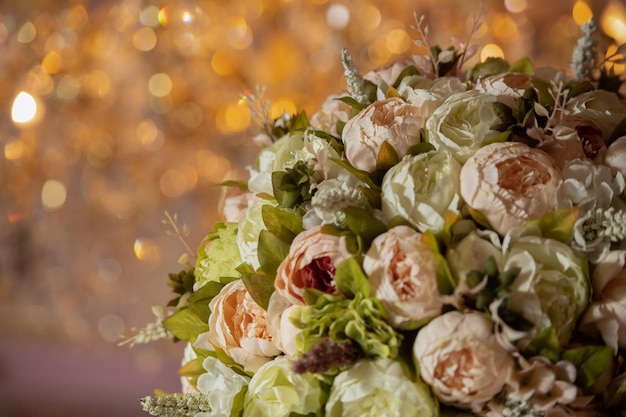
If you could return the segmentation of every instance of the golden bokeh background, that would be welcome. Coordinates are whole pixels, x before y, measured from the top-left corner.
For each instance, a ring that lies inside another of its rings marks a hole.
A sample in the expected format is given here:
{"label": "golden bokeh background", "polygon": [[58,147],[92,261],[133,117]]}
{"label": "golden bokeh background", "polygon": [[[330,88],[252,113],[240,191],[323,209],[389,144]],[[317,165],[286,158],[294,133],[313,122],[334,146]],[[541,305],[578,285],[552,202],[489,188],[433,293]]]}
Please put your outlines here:
{"label": "golden bokeh background", "polygon": [[118,337],[153,320],[150,307],[168,301],[167,273],[178,271],[177,259],[184,249],[177,239],[167,235],[163,211],[174,213],[190,227],[189,245],[197,245],[216,219],[221,189],[216,184],[228,178],[242,178],[256,151],[251,139],[256,129],[241,94],[257,85],[265,86],[273,116],[304,109],[311,116],[329,94],[344,91],[340,51],[346,46],[363,73],[416,52],[413,13],[426,14],[433,44],[452,45],[451,35],[466,38],[474,17],[483,12],[483,25],[474,39],[481,47],[475,60],[499,54],[512,62],[528,55],[537,66],[548,65],[566,69],[581,26],[593,15],[600,24],[607,48],[626,41],[626,5],[624,0],[417,0],[413,1],[361,0],[0,0],[0,417],[45,416],[143,416],[137,398],[151,394],[154,387],[176,392],[179,383],[175,374],[183,346],[164,343],[117,348]]}

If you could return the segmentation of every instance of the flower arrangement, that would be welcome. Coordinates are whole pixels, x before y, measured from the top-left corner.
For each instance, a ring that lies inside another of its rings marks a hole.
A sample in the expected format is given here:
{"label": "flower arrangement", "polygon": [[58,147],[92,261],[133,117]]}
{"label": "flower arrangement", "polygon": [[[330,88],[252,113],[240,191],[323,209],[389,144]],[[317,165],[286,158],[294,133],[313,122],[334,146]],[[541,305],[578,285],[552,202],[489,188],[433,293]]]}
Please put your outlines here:
{"label": "flower arrangement", "polygon": [[[444,49],[428,44],[428,27],[416,16],[417,43],[430,52],[361,76],[347,51],[342,56],[349,93],[331,96],[310,119],[303,113],[270,120],[261,92],[246,96],[253,114],[263,127],[255,142],[263,145],[246,181],[223,184],[233,187],[223,206],[224,221],[217,222],[196,253],[182,257],[183,271],[168,278],[175,296],[166,308],[154,309],[158,320],[138,333],[131,342],[144,342],[166,336],[188,343],[181,369],[183,392],[143,398],[143,409],[157,416],[567,416],[626,415],[626,196],[626,104],[619,90],[625,84],[613,67],[626,61],[626,44],[613,55],[597,58],[594,22],[585,25],[571,62],[573,78],[561,70],[535,69],[527,58],[512,64],[494,57],[465,70],[465,64],[477,50],[469,41]],[[168,218],[180,237],[176,218]]]}

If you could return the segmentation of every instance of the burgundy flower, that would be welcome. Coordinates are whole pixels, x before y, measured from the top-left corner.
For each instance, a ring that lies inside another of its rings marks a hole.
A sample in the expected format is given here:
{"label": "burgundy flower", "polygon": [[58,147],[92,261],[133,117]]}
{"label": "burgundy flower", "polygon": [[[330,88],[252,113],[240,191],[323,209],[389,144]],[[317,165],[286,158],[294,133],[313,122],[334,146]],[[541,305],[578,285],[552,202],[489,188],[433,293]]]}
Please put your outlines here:
{"label": "burgundy flower", "polygon": [[309,288],[313,288],[329,294],[335,292],[336,287],[334,282],[335,266],[333,265],[330,257],[326,256],[324,257],[316,258],[301,270],[302,278]]}

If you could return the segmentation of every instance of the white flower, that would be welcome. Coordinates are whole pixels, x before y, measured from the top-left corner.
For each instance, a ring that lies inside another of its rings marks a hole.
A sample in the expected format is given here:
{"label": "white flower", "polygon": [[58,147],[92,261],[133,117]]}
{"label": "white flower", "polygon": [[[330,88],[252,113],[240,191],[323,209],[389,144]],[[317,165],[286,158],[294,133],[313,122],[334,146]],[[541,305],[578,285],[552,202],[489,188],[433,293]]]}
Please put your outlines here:
{"label": "white flower", "polygon": [[208,356],[203,363],[203,368],[207,371],[199,376],[197,385],[199,391],[207,396],[211,408],[211,412],[204,412],[196,414],[195,417],[216,417],[229,416],[233,407],[233,403],[235,398],[250,381],[249,377],[240,375],[214,357]]}
{"label": "white flower", "polygon": [[259,268],[260,264],[257,253],[259,236],[261,231],[265,229],[265,225],[262,216],[262,207],[268,203],[262,199],[251,204],[248,208],[245,215],[239,220],[237,228],[236,242],[239,249],[242,261],[251,265],[255,270]]}
{"label": "white flower", "polygon": [[365,208],[368,204],[368,200],[358,187],[359,182],[353,177],[349,175],[345,175],[337,179],[329,179],[321,182],[311,200],[309,208],[303,219],[304,227],[307,229],[317,225],[326,225],[330,224],[344,227],[346,218],[344,209],[351,206]]}
{"label": "white flower", "polygon": [[458,162],[446,151],[433,151],[412,156],[406,157],[387,172],[384,177],[382,185],[382,211],[385,218],[389,221],[398,215],[407,221],[421,232],[429,231],[438,232],[442,230],[444,225],[444,216],[448,211],[457,212],[460,203],[459,190],[459,177],[461,168]]}
{"label": "white flower", "polygon": [[448,97],[453,94],[466,91],[465,85],[456,77],[443,77],[433,80],[420,76],[410,76],[403,79],[397,89],[399,95],[415,106],[420,109],[420,114],[427,120],[433,113],[444,101]]}
{"label": "white flower", "polygon": [[312,115],[310,122],[315,129],[324,131],[336,136],[338,135],[337,128],[337,122],[340,121],[344,123],[349,120],[351,112],[351,107],[338,99],[342,95],[335,94],[328,97],[322,105],[321,109]]}
{"label": "white flower", "polygon": [[533,236],[523,236],[504,243],[505,256],[503,270],[507,271],[514,268],[519,268],[520,272],[511,285],[507,308],[520,314],[535,326],[531,332],[518,342],[518,346],[523,348],[538,334],[549,327],[553,327],[562,347],[568,342],[578,320],[588,305],[590,294],[589,280],[583,260],[579,259],[568,245],[555,240]]}
{"label": "white flower", "polygon": [[296,134],[289,134],[284,136],[270,146],[261,150],[254,166],[249,168],[250,176],[248,183],[248,189],[255,194],[262,193],[273,195],[273,191],[271,177],[272,171],[278,171],[293,167],[299,160],[308,160],[309,155],[304,148],[303,136],[300,132]]}
{"label": "white flower", "polygon": [[282,356],[267,363],[256,371],[249,384],[245,399],[244,417],[287,417],[294,414],[303,415],[321,415],[321,408],[326,399],[327,395],[320,381],[315,375],[310,373],[297,374],[292,370],[294,361]]}
{"label": "white flower", "polygon": [[565,109],[573,115],[577,115],[591,122],[599,127],[602,131],[604,137],[608,138],[613,132],[618,123],[623,119],[626,112],[626,105],[615,93],[600,89],[578,95],[569,100]]}
{"label": "white flower", "polygon": [[342,372],[334,379],[329,399],[326,405],[326,416],[331,417],[432,417],[438,416],[438,408],[427,387],[421,381],[413,382],[405,375],[400,363],[391,359],[382,359],[376,360],[364,359],[359,361],[346,371]]}
{"label": "white flower", "polygon": [[432,144],[437,150],[447,150],[462,164],[482,146],[493,140],[500,132],[491,130],[491,126],[497,122],[497,117],[491,105],[497,100],[495,96],[473,90],[455,94],[449,97],[438,107],[427,121],[425,128],[428,142]]}

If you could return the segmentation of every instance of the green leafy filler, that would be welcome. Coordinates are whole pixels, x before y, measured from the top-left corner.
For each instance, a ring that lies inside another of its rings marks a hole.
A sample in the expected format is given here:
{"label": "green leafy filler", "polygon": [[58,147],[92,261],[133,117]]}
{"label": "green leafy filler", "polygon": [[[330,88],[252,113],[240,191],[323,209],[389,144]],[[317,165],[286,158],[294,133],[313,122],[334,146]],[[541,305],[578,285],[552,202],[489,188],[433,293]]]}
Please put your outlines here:
{"label": "green leafy filler", "polygon": [[[289,317],[293,324],[303,330],[295,338],[296,347],[301,356],[320,344],[326,344],[330,340],[338,344],[347,343],[355,343],[365,357],[393,358],[398,355],[403,337],[387,323],[385,310],[378,300],[370,295],[371,290],[370,285],[356,258],[349,258],[338,265],[334,277],[339,294],[327,294],[315,289],[307,289],[303,295],[307,304],[299,308]],[[340,369],[331,369],[330,372],[336,372]]]}

